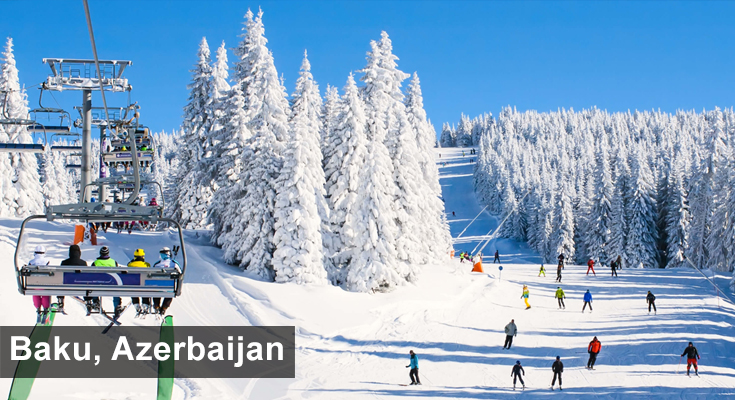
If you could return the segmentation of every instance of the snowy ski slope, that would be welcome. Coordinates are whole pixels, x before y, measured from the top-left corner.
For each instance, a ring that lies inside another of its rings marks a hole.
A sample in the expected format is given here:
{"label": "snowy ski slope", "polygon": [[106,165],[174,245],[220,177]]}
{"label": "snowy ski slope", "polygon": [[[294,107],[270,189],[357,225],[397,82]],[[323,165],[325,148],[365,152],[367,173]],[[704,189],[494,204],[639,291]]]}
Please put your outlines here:
{"label": "snowy ski slope", "polygon": [[[170,310],[176,325],[295,325],[297,329],[297,375],[295,379],[212,379],[176,380],[175,399],[387,399],[411,397],[424,399],[455,398],[463,399],[546,398],[551,395],[566,398],[630,399],[635,398],[735,398],[735,305],[717,297],[705,279],[692,270],[623,270],[617,279],[610,278],[608,270],[599,270],[597,276],[585,276],[586,267],[572,265],[565,270],[562,286],[567,295],[566,310],[558,310],[552,295],[557,287],[554,268],[548,268],[547,277],[537,277],[539,257],[517,242],[501,239],[490,243],[483,253],[490,255],[498,248],[505,267],[499,280],[497,265],[485,263],[485,274],[470,273],[471,265],[447,258],[425,268],[419,283],[382,295],[350,293],[332,286],[309,287],[261,282],[221,262],[220,251],[212,247],[201,233],[187,232],[187,246],[190,264],[182,297],[175,300]],[[121,380],[38,379],[31,396],[36,399],[155,399],[156,379]],[[453,236],[457,236],[481,210],[472,191],[472,156],[461,157],[461,149],[441,149],[441,181]],[[16,325],[31,326],[35,319],[31,299],[17,294],[12,269],[12,254],[20,220],[0,220],[0,301],[4,306],[0,316],[0,326]],[[144,247],[151,261],[161,246],[174,244],[175,237],[167,233],[137,232],[132,235],[110,232],[100,239],[111,247],[113,258],[126,262],[136,247]],[[27,252],[40,242],[47,245],[50,258],[63,260],[73,227],[46,222],[33,225]],[[484,212],[456,243],[455,249],[470,251],[498,222]],[[700,378],[683,376],[684,366],[677,372],[679,357],[688,341],[693,341],[701,353]],[[56,325],[100,325],[99,317],[84,317],[83,307],[67,300],[68,315],[56,318]],[[550,391],[551,363],[558,354],[565,364],[564,392]],[[595,371],[586,371],[586,346],[595,334],[603,342]],[[400,386],[408,383],[408,350],[418,353],[422,386]],[[525,369],[526,390],[513,392],[510,369],[520,359]],[[519,331],[510,350],[503,350],[504,327],[514,317]],[[649,289],[657,296],[658,315],[648,315],[644,296]],[[581,312],[583,292],[592,291],[594,312]],[[123,324],[157,325],[155,319],[135,320],[130,312],[122,317]],[[529,285],[531,309],[526,311],[520,296],[523,283]],[[97,247],[83,246],[83,257],[90,261],[97,255]],[[1,379],[0,392],[8,391],[11,379]],[[718,282],[726,287],[724,275]]]}

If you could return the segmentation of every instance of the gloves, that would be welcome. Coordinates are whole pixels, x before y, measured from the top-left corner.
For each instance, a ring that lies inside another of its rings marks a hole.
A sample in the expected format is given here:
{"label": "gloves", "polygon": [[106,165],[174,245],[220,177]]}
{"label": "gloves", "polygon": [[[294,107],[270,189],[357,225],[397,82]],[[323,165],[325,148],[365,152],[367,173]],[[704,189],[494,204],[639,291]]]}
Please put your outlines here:
{"label": "gloves", "polygon": [[409,365],[407,366],[405,367],[408,368],[411,366]]}

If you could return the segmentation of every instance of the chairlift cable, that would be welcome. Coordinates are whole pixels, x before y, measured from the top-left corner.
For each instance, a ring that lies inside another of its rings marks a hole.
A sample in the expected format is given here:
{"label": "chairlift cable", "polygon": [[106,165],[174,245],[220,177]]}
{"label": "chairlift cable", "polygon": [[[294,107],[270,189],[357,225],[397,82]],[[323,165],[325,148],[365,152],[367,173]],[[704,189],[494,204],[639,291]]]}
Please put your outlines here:
{"label": "chairlift cable", "polygon": [[98,80],[106,118],[107,126],[110,127],[109,115],[105,95],[104,86],[103,88],[102,78],[96,46],[93,31],[90,13],[88,4],[88,0],[83,0],[87,24],[90,36],[91,44],[96,68]]}

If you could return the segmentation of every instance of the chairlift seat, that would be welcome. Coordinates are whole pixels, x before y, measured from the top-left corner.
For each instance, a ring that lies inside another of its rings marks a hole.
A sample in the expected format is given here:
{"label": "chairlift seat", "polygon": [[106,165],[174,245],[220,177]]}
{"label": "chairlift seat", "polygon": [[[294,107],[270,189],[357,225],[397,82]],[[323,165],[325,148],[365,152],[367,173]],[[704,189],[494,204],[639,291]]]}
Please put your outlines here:
{"label": "chairlift seat", "polygon": [[81,169],[81,165],[79,164],[67,164],[65,167],[69,169]]}
{"label": "chairlift seat", "polygon": [[149,297],[175,297],[180,283],[181,271],[178,267],[160,268],[60,266],[32,266],[24,265],[20,270],[19,274],[20,290],[22,294],[57,296],[109,296],[132,297],[142,296]]}
{"label": "chairlift seat", "polygon": [[[117,151],[103,154],[103,162],[107,163],[122,162],[132,162],[132,153],[129,151]],[[152,150],[142,151],[138,150],[138,162],[153,162],[154,157],[154,153]]]}
{"label": "chairlift seat", "polygon": [[54,145],[56,146],[51,146],[51,150],[54,151],[82,151],[82,146],[72,146]]}
{"label": "chairlift seat", "polygon": [[0,152],[19,152],[38,153],[42,153],[46,150],[43,144],[36,144],[0,143]]}
{"label": "chairlift seat", "polygon": [[58,134],[69,134],[71,130],[69,126],[51,126],[45,125],[36,124],[28,126],[27,130],[31,133],[37,133]]}

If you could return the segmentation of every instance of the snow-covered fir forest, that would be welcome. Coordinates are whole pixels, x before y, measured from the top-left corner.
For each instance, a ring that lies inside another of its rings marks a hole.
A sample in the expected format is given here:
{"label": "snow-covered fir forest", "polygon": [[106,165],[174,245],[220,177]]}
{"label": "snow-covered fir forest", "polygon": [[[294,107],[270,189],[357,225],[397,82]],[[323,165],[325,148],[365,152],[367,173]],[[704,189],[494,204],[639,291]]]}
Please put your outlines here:
{"label": "snow-covered fir forest", "polygon": [[[371,42],[365,67],[358,71],[361,84],[349,73],[341,95],[336,87],[327,86],[323,99],[312,73],[306,52],[294,90],[289,98],[268,49],[262,15],[248,11],[232,65],[223,42],[213,60],[205,37],[199,45],[181,132],[154,134],[156,161],[153,176],[163,187],[168,211],[188,229],[212,229],[212,243],[222,248],[225,260],[270,281],[340,285],[351,291],[386,291],[417,279],[422,265],[447,255],[452,247],[433,155],[436,134],[425,114],[418,75],[414,74],[404,94],[402,84],[411,76],[398,69],[390,38],[384,31],[378,41]],[[42,156],[3,153],[0,172],[3,187],[2,216],[24,216],[42,211],[45,205],[75,202],[79,176],[67,167],[69,155],[48,152]],[[28,101],[19,81],[12,50],[12,39],[8,39],[3,59],[2,89],[10,89],[6,107],[17,118],[28,116]],[[32,139],[21,126],[0,130],[0,141],[30,143]],[[92,150],[99,155],[99,141]]]}
{"label": "snow-covered fir forest", "polygon": [[607,265],[620,255],[625,267],[676,267],[693,266],[731,272],[735,266],[735,163],[733,149],[735,138],[735,114],[732,109],[706,111],[701,113],[680,111],[675,114],[646,112],[609,113],[598,109],[541,113],[533,111],[521,112],[506,107],[495,120],[489,113],[473,120],[463,115],[456,129],[445,123],[440,141],[443,146],[480,146],[474,178],[476,193],[492,213],[509,216],[501,232],[502,236],[527,242],[549,262],[555,261],[558,254],[563,253],[582,263],[591,258]]}

